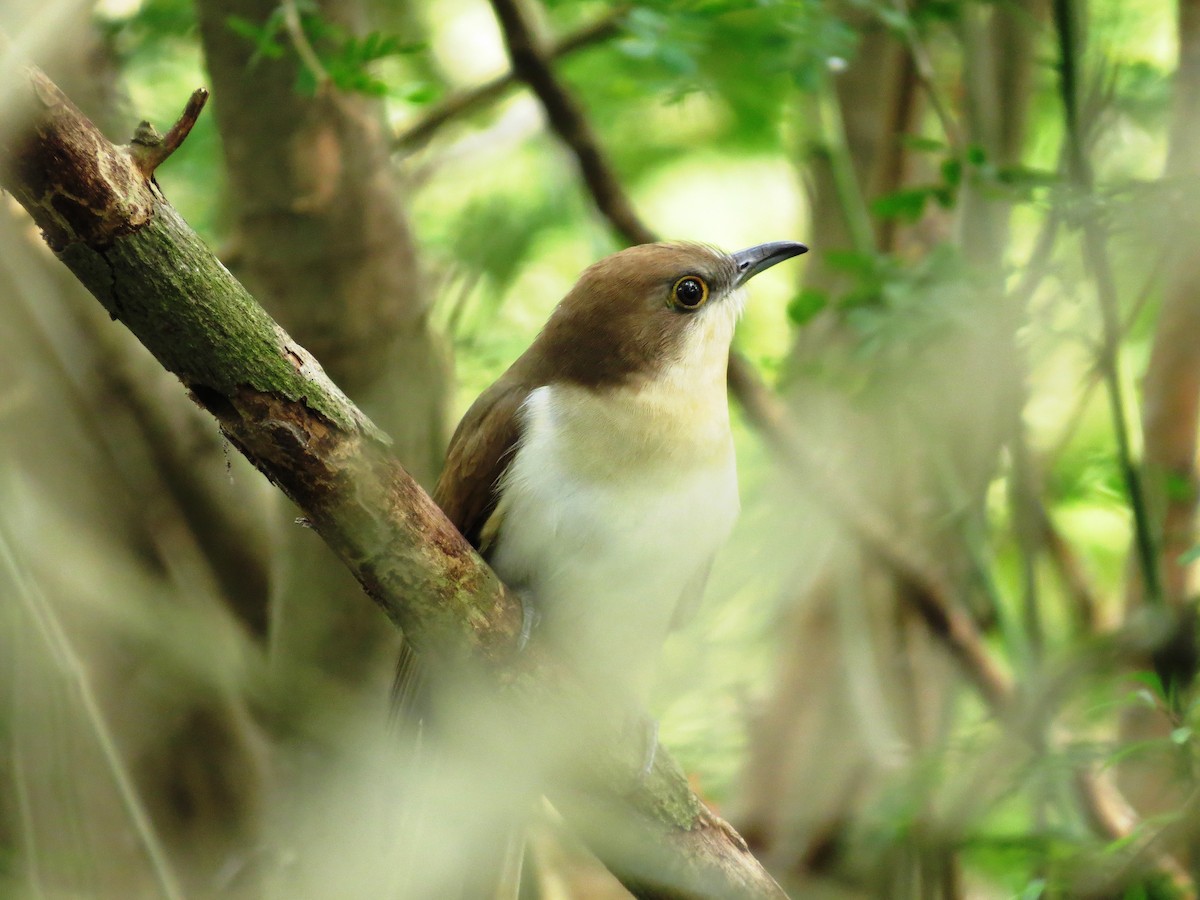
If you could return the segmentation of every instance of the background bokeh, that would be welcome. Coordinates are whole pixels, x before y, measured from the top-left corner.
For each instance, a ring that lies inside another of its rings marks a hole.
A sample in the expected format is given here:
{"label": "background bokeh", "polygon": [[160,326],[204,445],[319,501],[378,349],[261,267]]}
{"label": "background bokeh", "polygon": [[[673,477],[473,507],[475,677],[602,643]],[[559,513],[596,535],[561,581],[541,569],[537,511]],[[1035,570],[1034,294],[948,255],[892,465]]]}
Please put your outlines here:
{"label": "background bokeh", "polygon": [[[1195,897],[1200,882],[1193,519],[1200,370],[1200,138],[1200,4],[1192,0],[648,0],[627,4],[541,0],[520,6],[541,39],[543,61],[578,105],[607,178],[651,233],[734,249],[769,240],[805,240],[812,253],[757,277],[735,344],[739,368],[732,395],[744,511],[696,618],[667,642],[652,712],[695,789],[735,824],[778,880],[799,897]],[[446,896],[477,848],[470,824],[494,787],[447,762],[406,774],[388,726],[387,692],[399,637],[291,509],[47,251],[23,210],[3,196],[0,240],[0,896]],[[401,461],[428,488],[454,422],[524,348],[581,269],[634,237],[598,199],[540,100],[510,72],[504,36],[488,0],[100,0],[4,0],[0,22],[11,55],[35,61],[118,143],[144,118],[165,132],[197,85],[214,96],[184,146],[156,173],[163,193],[239,278],[394,439]],[[550,898],[624,895],[546,808],[538,813],[526,893]],[[444,808],[419,840],[406,816],[423,803]]]}

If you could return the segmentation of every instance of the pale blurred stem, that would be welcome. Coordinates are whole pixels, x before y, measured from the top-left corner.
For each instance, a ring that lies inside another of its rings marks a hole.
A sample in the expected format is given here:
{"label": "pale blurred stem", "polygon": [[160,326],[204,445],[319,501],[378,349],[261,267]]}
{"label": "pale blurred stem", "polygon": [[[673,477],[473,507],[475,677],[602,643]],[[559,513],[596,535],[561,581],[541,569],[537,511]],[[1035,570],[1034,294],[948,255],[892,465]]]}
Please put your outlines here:
{"label": "pale blurred stem", "polygon": [[313,77],[319,89],[330,82],[330,77],[319,57],[304,31],[300,14],[294,0],[283,0],[281,7],[284,13],[284,25],[297,56]]}
{"label": "pale blurred stem", "polygon": [[1172,232],[1163,243],[1170,256],[1161,304],[1143,384],[1143,462],[1150,504],[1161,527],[1160,555],[1166,601],[1177,609],[1188,604],[1190,565],[1181,557],[1195,545],[1195,518],[1198,488],[1197,453],[1197,423],[1200,418],[1200,351],[1195,337],[1200,329],[1200,291],[1197,287],[1196,193],[1195,184],[1200,173],[1200,0],[1182,0],[1177,4],[1178,60],[1174,81],[1167,161],[1164,176],[1180,194],[1172,207]]}
{"label": "pale blurred stem", "polygon": [[[1050,451],[1045,455],[1050,459],[1057,459],[1062,453],[1067,445],[1074,437],[1089,407],[1093,393],[1102,380],[1102,373],[1098,365],[1090,370],[1079,397],[1071,412],[1066,418],[1067,423],[1061,430]],[[1168,252],[1168,248],[1163,248],[1155,264],[1151,269],[1127,315],[1122,322],[1121,333],[1122,338],[1129,333],[1149,302],[1159,281]],[[1032,280],[1035,287],[1040,278]]]}
{"label": "pale blurred stem", "polygon": [[[1148,603],[1156,608],[1164,604],[1153,530],[1139,471],[1133,459],[1120,366],[1121,325],[1116,285],[1107,254],[1105,228],[1095,210],[1088,210],[1082,216],[1085,261],[1095,282],[1102,321],[1102,338],[1098,362],[1107,390],[1120,471],[1125,485],[1134,521],[1136,553]],[[1068,174],[1086,204],[1094,201],[1094,176],[1082,142],[1078,111],[1078,78],[1081,47],[1077,11],[1072,0],[1053,0],[1053,11],[1060,52],[1060,88],[1066,127]]]}
{"label": "pale blurred stem", "polygon": [[1012,479],[1009,487],[1014,536],[1020,552],[1022,585],[1022,619],[1029,652],[1035,660],[1042,656],[1044,635],[1038,595],[1037,563],[1044,533],[1037,520],[1040,504],[1038,499],[1039,483],[1029,445],[1022,404],[1014,413],[1010,444],[1012,459]]}
{"label": "pale blurred stem", "polygon": [[[883,197],[898,191],[904,182],[908,161],[908,144],[900,138],[914,131],[914,120],[917,114],[919,93],[916,65],[911,53],[904,53],[900,60],[894,100],[887,112],[888,122],[885,139],[879,149],[879,159],[872,174],[868,196]],[[899,217],[891,216],[878,219],[876,223],[877,247],[882,253],[895,253],[902,230]],[[843,103],[838,96],[837,104],[839,115]],[[853,173],[853,160],[850,164]]]}
{"label": "pale blurred stem", "polygon": [[874,231],[869,210],[849,151],[846,132],[839,99],[827,76],[818,92],[818,109],[821,121],[820,128],[829,163],[832,184],[845,220],[852,247],[857,254],[866,257],[873,256],[876,250]]}
{"label": "pale blurred stem", "polygon": [[804,442],[796,437],[783,403],[751,371],[730,365],[731,384],[736,382],[748,418],[763,434],[790,472],[810,483],[821,483],[828,498],[828,508],[868,549],[886,563],[912,589],[901,592],[933,634],[943,644],[990,707],[999,714],[1009,705],[1014,693],[1010,677],[997,665],[972,620],[955,600],[954,590],[932,561],[924,558],[919,550],[894,531],[889,521],[855,495],[846,478],[816,457]]}
{"label": "pale blurred stem", "polygon": [[918,35],[906,0],[895,0],[895,9],[905,18],[905,25],[899,29],[901,38],[908,48],[915,65],[916,75],[924,91],[927,95],[953,155],[960,160],[966,156],[962,134],[938,85],[930,56],[923,42]]}
{"label": "pale blurred stem", "polygon": [[[475,87],[450,95],[432,106],[419,121],[395,135],[392,141],[393,148],[401,152],[416,150],[429,141],[440,128],[457,118],[496,102],[523,81],[515,72],[510,71]],[[619,6],[592,23],[553,42],[545,51],[547,61],[556,61],[578,51],[610,40],[620,32],[620,22],[628,14],[629,6]]]}
{"label": "pale blurred stem", "polygon": [[[298,505],[307,520],[428,662],[466,675],[476,665],[496,684],[498,703],[511,703],[514,716],[570,715],[597,703],[555,660],[534,644],[517,653],[522,619],[521,601],[506,589],[392,454],[386,438],[332,382],[314,358],[275,323],[169,206],[152,179],[135,165],[135,151],[110,144],[42,72],[29,67],[20,71],[21,133],[0,135],[0,182],[37,222],[48,244],[113,317],[123,322],[216,420],[232,444]],[[586,784],[554,782],[546,787],[551,799],[623,882],[641,896],[727,896],[777,898],[784,896],[733,829],[701,803],[670,756],[660,749],[650,772],[633,780],[645,750],[630,744],[621,713],[596,717],[571,771],[589,773]],[[616,814],[615,825],[596,825],[596,810]]]}
{"label": "pale blurred stem", "polygon": [[21,837],[19,850],[24,866],[26,883],[34,897],[41,898],[44,894],[41,884],[38,839],[34,821],[33,803],[25,773],[24,756],[22,752],[17,711],[22,708],[23,680],[21,670],[27,647],[15,645],[22,631],[21,610],[14,604],[9,604],[5,625],[9,637],[8,646],[13,650],[9,659],[11,692],[6,712],[10,739],[9,746],[12,774],[12,785]]}
{"label": "pale blurred stem", "polygon": [[184,894],[148,813],[143,804],[98,703],[85,670],[51,605],[18,561],[2,522],[0,522],[0,562],[7,571],[18,600],[44,642],[49,656],[56,660],[61,672],[76,695],[95,738],[127,816],[150,863],[162,895],[170,900],[182,900]]}

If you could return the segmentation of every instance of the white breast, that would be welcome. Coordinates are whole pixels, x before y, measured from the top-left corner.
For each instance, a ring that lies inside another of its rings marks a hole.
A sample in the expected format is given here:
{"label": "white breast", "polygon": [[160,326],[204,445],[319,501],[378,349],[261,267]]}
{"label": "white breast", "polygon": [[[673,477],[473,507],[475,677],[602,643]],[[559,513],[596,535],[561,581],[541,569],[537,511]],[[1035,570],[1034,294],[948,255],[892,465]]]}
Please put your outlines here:
{"label": "white breast", "polygon": [[644,694],[676,606],[688,589],[701,590],[706,569],[732,528],[738,509],[736,476],[722,365],[698,369],[718,374],[698,383],[694,361],[682,371],[673,371],[641,387],[598,392],[575,386],[555,385],[535,389],[523,408],[523,437],[502,484],[498,534],[490,555],[493,566],[506,584],[525,592],[542,616],[538,634],[556,642],[581,670],[635,693]]}

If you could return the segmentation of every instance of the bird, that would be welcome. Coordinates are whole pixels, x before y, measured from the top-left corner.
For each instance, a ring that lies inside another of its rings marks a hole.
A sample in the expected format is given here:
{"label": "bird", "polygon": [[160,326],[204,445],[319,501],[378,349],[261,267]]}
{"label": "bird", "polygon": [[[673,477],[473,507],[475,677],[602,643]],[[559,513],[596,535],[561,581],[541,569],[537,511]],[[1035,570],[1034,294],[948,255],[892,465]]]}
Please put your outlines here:
{"label": "bird", "polygon": [[628,702],[646,703],[666,635],[696,608],[715,556],[731,533],[740,505],[726,387],[728,359],[735,326],[745,307],[745,284],[759,272],[808,251],[803,243],[775,240],[728,254],[706,243],[668,242],[635,245],[603,258],[583,271],[526,351],[470,406],[454,433],[432,498],[510,589],[517,592],[527,612],[523,634],[543,643],[593,689]]}

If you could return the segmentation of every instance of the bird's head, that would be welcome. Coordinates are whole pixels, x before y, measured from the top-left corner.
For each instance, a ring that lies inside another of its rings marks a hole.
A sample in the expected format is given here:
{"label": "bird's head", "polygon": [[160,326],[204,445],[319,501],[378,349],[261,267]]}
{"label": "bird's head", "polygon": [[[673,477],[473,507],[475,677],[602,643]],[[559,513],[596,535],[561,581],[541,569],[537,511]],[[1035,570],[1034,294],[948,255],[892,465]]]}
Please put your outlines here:
{"label": "bird's head", "polygon": [[734,327],[744,305],[743,287],[750,278],[777,263],[806,252],[805,244],[783,241],[758,245],[730,254],[700,243],[657,243],[634,246],[604,258],[584,271],[575,286],[558,305],[533,347],[550,377],[593,387],[624,384],[652,378],[666,368],[681,363],[724,366]]}

